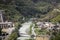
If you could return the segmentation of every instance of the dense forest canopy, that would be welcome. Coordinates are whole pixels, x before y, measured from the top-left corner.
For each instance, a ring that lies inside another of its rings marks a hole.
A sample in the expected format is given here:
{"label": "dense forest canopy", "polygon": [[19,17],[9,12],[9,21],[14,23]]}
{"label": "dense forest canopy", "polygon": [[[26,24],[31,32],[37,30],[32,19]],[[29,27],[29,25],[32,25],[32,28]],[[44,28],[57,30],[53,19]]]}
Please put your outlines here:
{"label": "dense forest canopy", "polygon": [[8,4],[13,1],[11,0],[0,0],[0,4]]}
{"label": "dense forest canopy", "polygon": [[[56,16],[58,15],[54,16],[55,13],[51,12],[55,10],[53,9],[60,9],[60,5],[59,7],[60,3],[60,0],[0,0],[0,9],[5,10],[6,14],[5,12],[4,17],[5,20],[16,21],[20,21],[20,19],[24,18],[22,17],[28,18],[35,17],[40,19],[41,17],[41,20],[44,20],[42,21],[49,19],[49,21],[53,20],[58,17]],[[52,18],[48,18],[48,14],[49,16],[51,14],[53,17]],[[16,20],[12,20],[14,19],[16,18],[18,19]],[[58,14],[58,13],[57,12],[57,14]],[[53,14],[54,15],[52,15],[52,14]],[[16,16],[17,14],[17,17]],[[47,18],[48,19],[46,19],[46,18]],[[57,20],[57,22],[58,22],[58,21]]]}

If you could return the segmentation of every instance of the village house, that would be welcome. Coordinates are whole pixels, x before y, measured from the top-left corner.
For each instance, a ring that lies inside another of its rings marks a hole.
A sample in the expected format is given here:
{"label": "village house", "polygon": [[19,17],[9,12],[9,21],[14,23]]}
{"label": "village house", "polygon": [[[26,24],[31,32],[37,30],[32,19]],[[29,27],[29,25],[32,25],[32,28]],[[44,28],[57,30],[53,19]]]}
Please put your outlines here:
{"label": "village house", "polygon": [[60,24],[59,23],[55,24],[51,22],[37,22],[38,28],[41,28],[39,29],[44,28],[45,28],[49,30],[52,29],[57,25],[58,26],[57,29],[60,29]]}

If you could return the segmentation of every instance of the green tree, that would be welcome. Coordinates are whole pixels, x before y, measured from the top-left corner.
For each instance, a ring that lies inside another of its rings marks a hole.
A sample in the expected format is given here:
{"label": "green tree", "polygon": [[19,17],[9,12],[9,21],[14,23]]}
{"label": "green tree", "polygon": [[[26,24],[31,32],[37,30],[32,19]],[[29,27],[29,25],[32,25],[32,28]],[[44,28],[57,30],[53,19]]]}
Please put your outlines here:
{"label": "green tree", "polygon": [[12,33],[9,37],[8,40],[16,40],[17,36],[18,38],[17,32]]}
{"label": "green tree", "polygon": [[58,16],[52,19],[51,21],[54,22],[60,22],[60,15],[58,15]]}

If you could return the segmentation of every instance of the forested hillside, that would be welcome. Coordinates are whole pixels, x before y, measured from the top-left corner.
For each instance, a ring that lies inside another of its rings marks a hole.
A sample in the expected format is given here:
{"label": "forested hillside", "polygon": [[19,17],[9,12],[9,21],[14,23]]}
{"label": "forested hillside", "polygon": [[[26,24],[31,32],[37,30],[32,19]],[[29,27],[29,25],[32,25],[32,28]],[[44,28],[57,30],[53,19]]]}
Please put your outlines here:
{"label": "forested hillside", "polygon": [[[34,17],[34,18],[36,17],[36,18],[39,18],[39,20],[46,21],[48,20],[48,21],[52,21],[52,22],[60,22],[60,19],[59,18],[60,18],[60,0],[0,0],[0,11],[2,9],[2,10],[5,10],[4,17],[4,19],[9,21],[14,21],[14,22],[21,21],[22,18],[25,17],[25,18],[31,18]],[[57,10],[57,9],[59,9]],[[59,11],[58,10],[59,10]]]}

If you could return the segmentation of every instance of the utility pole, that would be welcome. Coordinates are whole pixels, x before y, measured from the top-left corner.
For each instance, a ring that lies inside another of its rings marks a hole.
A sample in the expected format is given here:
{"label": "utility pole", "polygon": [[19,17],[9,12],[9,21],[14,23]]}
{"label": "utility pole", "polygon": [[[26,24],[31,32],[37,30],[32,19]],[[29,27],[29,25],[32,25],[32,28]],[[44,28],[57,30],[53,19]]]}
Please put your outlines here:
{"label": "utility pole", "polygon": [[3,19],[2,15],[4,11],[5,10],[0,10],[0,22],[3,22]]}

